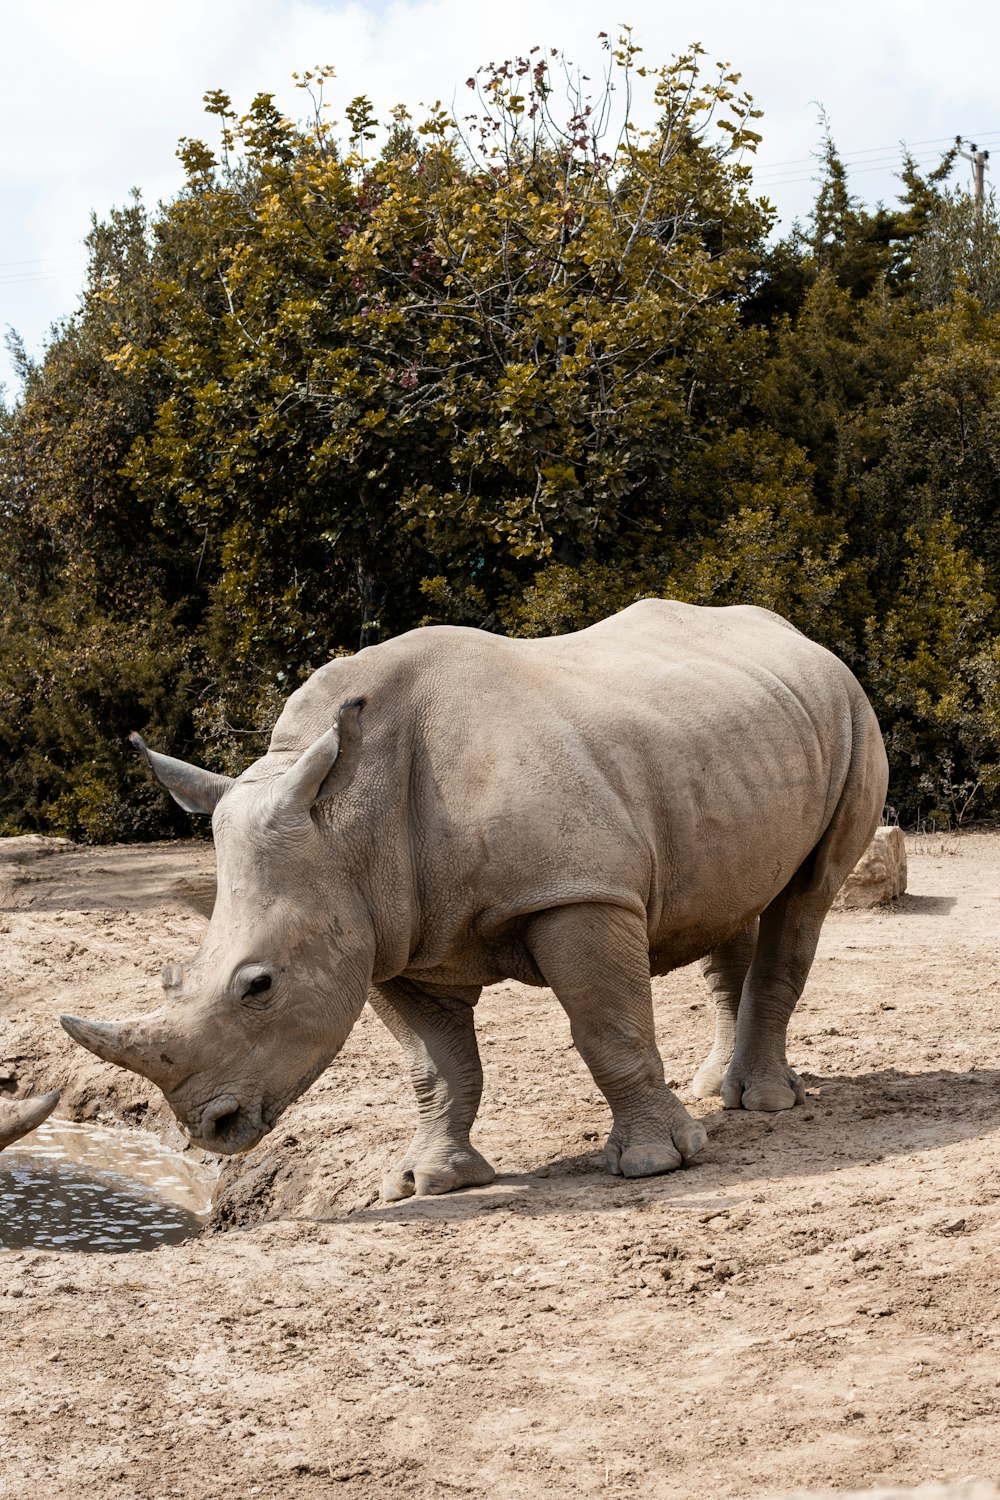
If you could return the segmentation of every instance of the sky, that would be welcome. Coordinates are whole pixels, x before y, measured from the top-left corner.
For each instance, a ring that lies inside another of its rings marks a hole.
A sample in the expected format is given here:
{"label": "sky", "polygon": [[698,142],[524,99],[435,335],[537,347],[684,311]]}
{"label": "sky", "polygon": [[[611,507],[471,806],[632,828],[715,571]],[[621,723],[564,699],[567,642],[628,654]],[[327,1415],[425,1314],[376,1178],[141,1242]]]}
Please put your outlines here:
{"label": "sky", "polygon": [[[427,0],[72,0],[0,0],[6,66],[0,100],[0,330],[15,328],[34,357],[43,350],[50,328],[76,308],[86,263],[83,241],[93,212],[101,217],[138,187],[149,205],[174,195],[183,182],[175,149],[181,136],[213,137],[201,100],[208,89],[223,88],[242,109],[258,91],[272,91],[289,114],[300,114],[290,75],[321,63],[335,66],[334,105],[367,93],[382,119],[397,101],[412,107],[438,100],[464,108],[464,80],[481,65],[525,52],[535,44],[557,47],[596,77],[600,75],[599,33],[629,24],[651,63],[664,62],[698,40],[711,58],[731,63],[764,112],[754,182],[777,207],[783,225],[807,216],[814,196],[821,105],[849,171],[851,189],[863,202],[894,201],[901,140],[928,166],[957,134],[993,150],[1000,171],[1000,6],[954,12],[930,0],[839,0],[836,5],[768,0],[640,0]],[[15,398],[18,383],[6,355],[0,357],[0,384]],[[971,168],[963,161],[954,179],[966,185]]]}

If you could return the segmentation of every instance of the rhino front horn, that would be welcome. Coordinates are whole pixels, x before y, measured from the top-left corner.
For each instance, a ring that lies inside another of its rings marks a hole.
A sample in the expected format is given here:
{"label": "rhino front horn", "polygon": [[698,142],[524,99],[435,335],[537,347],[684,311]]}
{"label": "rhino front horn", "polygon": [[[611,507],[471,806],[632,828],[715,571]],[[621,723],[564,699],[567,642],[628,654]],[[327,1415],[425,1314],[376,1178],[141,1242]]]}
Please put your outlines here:
{"label": "rhino front horn", "polygon": [[45,1120],[55,1107],[60,1097],[59,1091],[52,1091],[43,1095],[26,1099],[0,1102],[0,1150],[34,1129]]}
{"label": "rhino front horn", "polygon": [[63,1015],[59,1017],[60,1023],[73,1040],[105,1061],[134,1071],[163,1087],[166,1075],[172,1071],[172,1059],[161,1053],[153,1044],[151,1022],[155,1022],[156,1015],[119,1023],[86,1020],[81,1018]]}

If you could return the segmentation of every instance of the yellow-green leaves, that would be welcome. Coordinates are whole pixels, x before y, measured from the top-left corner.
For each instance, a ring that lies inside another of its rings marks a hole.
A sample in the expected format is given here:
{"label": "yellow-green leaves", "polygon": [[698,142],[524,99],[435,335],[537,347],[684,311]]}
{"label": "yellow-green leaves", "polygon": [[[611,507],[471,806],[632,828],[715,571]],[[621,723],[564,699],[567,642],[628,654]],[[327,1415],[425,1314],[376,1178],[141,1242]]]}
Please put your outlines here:
{"label": "yellow-green leaves", "polygon": [[941,170],[905,169],[905,213],[860,208],[830,141],[810,229],[767,247],[771,210],[749,187],[758,113],[729,64],[713,65],[697,45],[662,65],[647,57],[629,30],[607,43],[608,81],[593,87],[558,55],[537,49],[473,73],[456,106],[388,110],[323,66],[296,77],[307,118],[292,122],[263,91],[243,110],[220,90],[206,95],[212,141],[182,141],[187,186],[149,217],[136,202],[95,227],[82,302],[38,367],[23,357],[27,389],[0,432],[0,763],[17,768],[0,787],[0,825],[52,823],[92,839],[166,828],[120,757],[124,734],[152,725],[161,746],[233,772],[286,691],[323,660],[427,621],[537,634],[579,628],[649,592],[710,604],[753,603],[776,609],[848,659],[873,693],[892,750],[895,804],[908,816],[995,794],[1000,775],[1000,520],[1000,342],[996,213],[945,195]]}

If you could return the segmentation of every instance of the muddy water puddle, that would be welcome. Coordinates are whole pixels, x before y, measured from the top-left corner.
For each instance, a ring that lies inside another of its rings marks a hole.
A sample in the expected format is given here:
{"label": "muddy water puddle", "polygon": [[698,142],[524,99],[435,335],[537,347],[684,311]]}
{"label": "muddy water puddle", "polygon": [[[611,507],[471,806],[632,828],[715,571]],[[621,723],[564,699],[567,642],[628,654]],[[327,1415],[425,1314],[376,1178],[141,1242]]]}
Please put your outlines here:
{"label": "muddy water puddle", "polygon": [[217,1169],[187,1159],[143,1132],[50,1119],[31,1135],[0,1154],[0,1249],[42,1249],[112,1253],[152,1249],[162,1244],[176,1243],[199,1233],[207,1221]]}

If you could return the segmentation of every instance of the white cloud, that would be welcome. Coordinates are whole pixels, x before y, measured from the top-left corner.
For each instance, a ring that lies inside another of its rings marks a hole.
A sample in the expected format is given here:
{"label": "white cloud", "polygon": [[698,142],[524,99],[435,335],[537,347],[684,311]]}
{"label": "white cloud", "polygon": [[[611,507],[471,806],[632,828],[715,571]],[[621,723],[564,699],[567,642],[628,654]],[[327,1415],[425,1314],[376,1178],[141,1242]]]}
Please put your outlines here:
{"label": "white cloud", "polygon": [[181,178],[174,155],[178,137],[207,133],[200,99],[208,88],[224,87],[241,106],[261,88],[273,91],[292,109],[291,73],[318,63],[334,63],[342,100],[365,91],[383,112],[393,103],[461,99],[465,78],[480,64],[541,44],[558,46],[587,67],[599,66],[598,31],[615,31],[622,10],[652,60],[664,59],[696,39],[739,69],[765,111],[760,182],[787,216],[806,213],[812,196],[809,156],[818,136],[816,100],[827,106],[837,144],[855,161],[854,190],[868,199],[893,197],[891,163],[871,169],[881,147],[946,139],[958,132],[990,135],[1000,151],[1000,110],[993,77],[1000,46],[1000,10],[979,11],[973,28],[918,0],[843,0],[835,6],[717,0],[709,6],[689,0],[636,0],[611,8],[597,0],[512,0],[486,7],[459,0],[390,0],[370,4],[309,0],[176,0],[163,7],[118,0],[38,0],[5,16],[6,87],[0,106],[0,326],[14,324],[37,351],[49,322],[74,308],[84,261],[82,245],[91,210],[103,215],[136,184],[150,203],[176,190]]}

